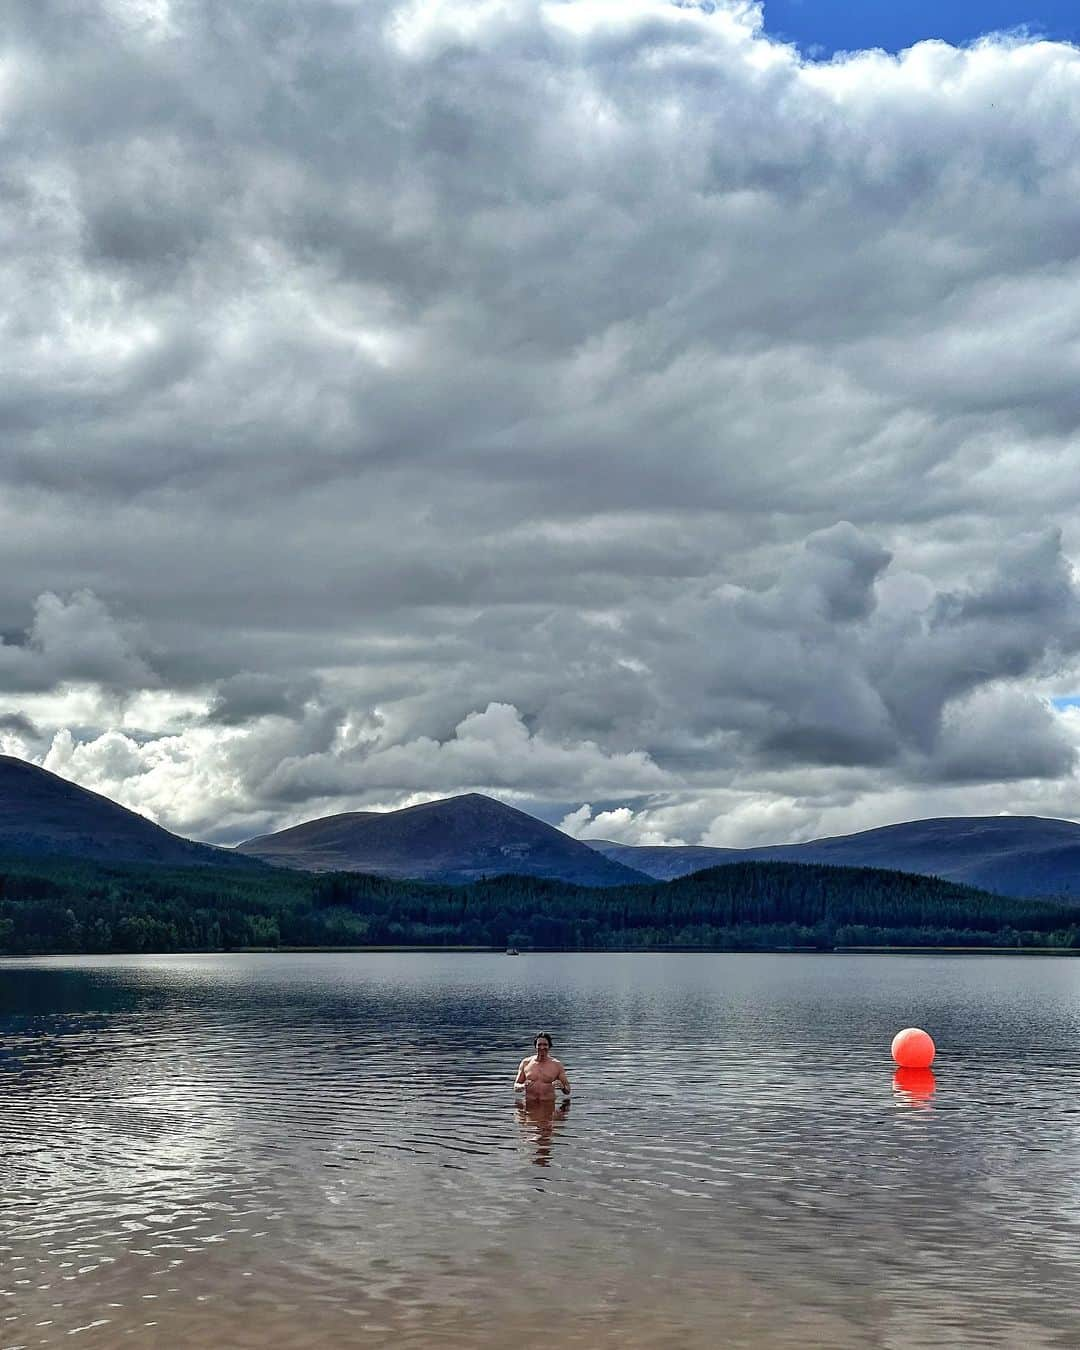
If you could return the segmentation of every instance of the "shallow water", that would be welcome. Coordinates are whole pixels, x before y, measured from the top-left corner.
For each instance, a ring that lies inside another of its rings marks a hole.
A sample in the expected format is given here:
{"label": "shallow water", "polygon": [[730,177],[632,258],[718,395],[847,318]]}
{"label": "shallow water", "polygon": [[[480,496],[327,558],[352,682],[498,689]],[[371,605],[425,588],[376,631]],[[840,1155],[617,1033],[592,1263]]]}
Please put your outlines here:
{"label": "shallow water", "polygon": [[[43,959],[0,963],[0,1346],[113,1346],[534,1345],[551,1339],[573,1346],[1078,1346],[1080,1327],[1080,961],[1065,958],[706,955],[337,954]],[[508,1086],[539,1028],[550,1029],[575,1087],[569,1113],[523,1113]],[[887,1049],[893,1032],[913,1022],[929,1028],[941,1047],[933,1078],[895,1084]]]}

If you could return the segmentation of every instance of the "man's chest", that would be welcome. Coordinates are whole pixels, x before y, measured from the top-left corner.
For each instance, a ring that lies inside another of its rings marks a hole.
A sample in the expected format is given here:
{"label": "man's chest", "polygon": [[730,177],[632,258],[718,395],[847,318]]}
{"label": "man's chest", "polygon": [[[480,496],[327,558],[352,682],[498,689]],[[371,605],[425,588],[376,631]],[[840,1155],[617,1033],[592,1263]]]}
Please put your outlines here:
{"label": "man's chest", "polygon": [[526,1068],[526,1075],[531,1081],[554,1082],[558,1076],[558,1066],[546,1061],[533,1060]]}

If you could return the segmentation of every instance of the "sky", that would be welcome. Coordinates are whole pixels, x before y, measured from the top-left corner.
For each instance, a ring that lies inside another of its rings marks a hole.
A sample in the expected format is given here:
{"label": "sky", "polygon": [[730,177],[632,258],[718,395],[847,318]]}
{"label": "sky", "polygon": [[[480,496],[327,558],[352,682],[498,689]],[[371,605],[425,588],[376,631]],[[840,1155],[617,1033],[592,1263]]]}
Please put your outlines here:
{"label": "sky", "polygon": [[[0,23],[0,369],[0,751],[26,757],[194,838],[227,843],[339,810],[394,807],[463,791],[486,791],[586,838],[737,845],[804,839],[933,815],[1024,813],[1080,819],[1080,437],[1080,49],[1030,35],[1066,25],[1062,7],[1033,11],[956,9],[946,40],[921,41],[876,5],[838,28],[840,7],[610,0],[212,0],[7,0]],[[980,15],[1014,31],[980,37]]]}
{"label": "sky", "polygon": [[776,38],[797,44],[802,53],[816,59],[829,59],[838,52],[855,52],[876,47],[895,54],[923,40],[936,39],[958,46],[970,44],[989,33],[1022,31],[1028,36],[1074,43],[1080,42],[1080,12],[1074,0],[968,0],[909,0],[903,4],[882,0],[765,0],[763,14],[765,31]]}

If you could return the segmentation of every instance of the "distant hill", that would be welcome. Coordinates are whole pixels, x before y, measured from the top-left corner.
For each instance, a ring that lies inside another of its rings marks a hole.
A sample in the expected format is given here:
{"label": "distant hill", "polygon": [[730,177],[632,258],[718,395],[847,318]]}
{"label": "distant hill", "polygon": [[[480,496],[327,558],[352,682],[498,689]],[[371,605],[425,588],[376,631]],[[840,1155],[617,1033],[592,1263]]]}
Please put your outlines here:
{"label": "distant hill", "polygon": [[0,858],[0,953],[168,951],[287,946],[343,947],[406,944],[582,950],[685,948],[735,950],[899,946],[1080,950],[1076,908],[1060,903],[1000,896],[932,878],[878,869],[752,862],[714,868],[676,880],[610,888],[586,887],[538,877],[504,876],[463,885],[392,880],[359,873],[317,873],[265,866],[251,868],[167,867],[66,858]]}
{"label": "distant hill", "polygon": [[359,871],[387,878],[462,883],[510,873],[591,887],[628,887],[651,879],[669,880],[713,867],[753,861],[868,867],[932,876],[1010,896],[1062,896],[1080,904],[1080,825],[1069,821],[1015,816],[936,818],[802,843],[733,850],[701,846],[637,847],[607,842],[584,843],[521,811],[480,794],[468,794],[390,812],[351,812],[330,816],[250,840],[233,849],[217,848],[182,838],[114,802],[19,758],[0,755],[0,854],[83,858],[114,862],[256,868],[265,863],[312,872]]}
{"label": "distant hill", "polygon": [[805,843],[738,849],[691,846],[631,846],[602,841],[592,845],[605,856],[658,879],[670,879],[711,867],[749,861],[780,861],[881,868],[938,877],[1010,896],[1072,896],[1080,904],[1080,824],[1042,817],[994,816],[938,818],[892,825],[845,836],[829,837]]}
{"label": "distant hill", "polygon": [[644,874],[603,855],[532,816],[483,795],[473,793],[388,812],[349,812],[322,818],[240,843],[236,851],[277,865],[312,871],[357,871],[390,878],[464,883],[503,873],[539,877],[596,887],[631,885],[649,880]]}
{"label": "distant hill", "polygon": [[80,857],[105,862],[130,862],[183,866],[252,867],[252,862],[229,850],[196,843],[174,834],[105,797],[88,790],[22,759],[0,754],[0,853],[7,855]]}
{"label": "distant hill", "polygon": [[610,859],[621,862],[657,880],[668,881],[722,865],[746,860],[755,855],[749,850],[703,846],[640,846],[626,845],[604,840],[599,841],[589,840],[589,845]]}

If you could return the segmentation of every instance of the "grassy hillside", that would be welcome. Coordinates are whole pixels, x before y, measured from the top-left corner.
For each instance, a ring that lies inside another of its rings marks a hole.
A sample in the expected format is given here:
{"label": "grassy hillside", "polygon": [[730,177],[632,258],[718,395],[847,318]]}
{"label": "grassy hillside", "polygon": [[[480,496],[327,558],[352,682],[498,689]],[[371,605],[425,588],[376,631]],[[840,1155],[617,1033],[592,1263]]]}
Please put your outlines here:
{"label": "grassy hillside", "polygon": [[310,874],[270,870],[252,876],[227,869],[153,867],[32,858],[0,860],[0,953],[206,950],[221,947],[414,944],[610,948],[681,946],[744,949],[834,945],[1080,946],[1077,910],[1048,902],[1013,899],[909,873],[785,863],[743,863],[669,881],[602,890],[513,875],[463,886],[393,881],[350,873]]}

